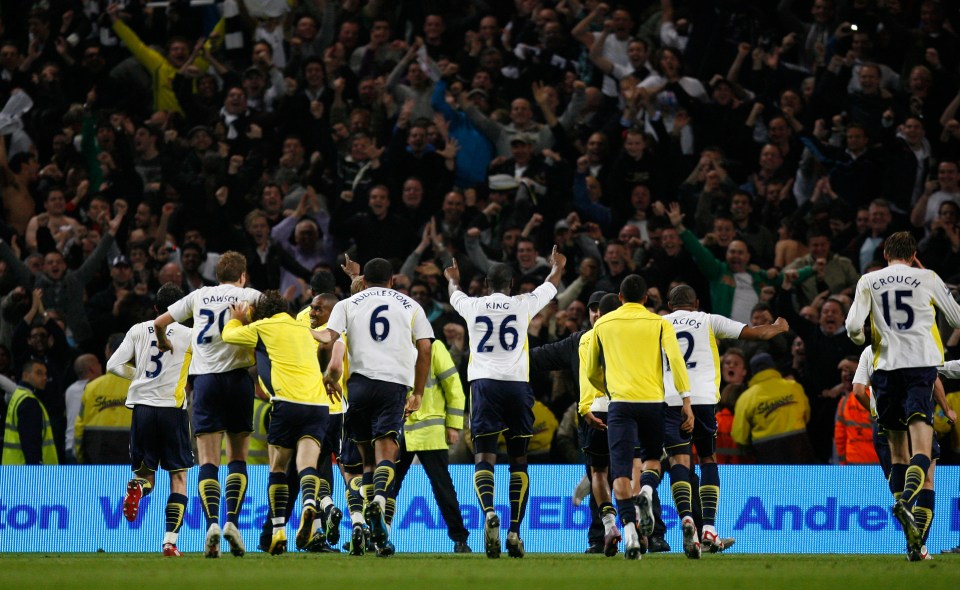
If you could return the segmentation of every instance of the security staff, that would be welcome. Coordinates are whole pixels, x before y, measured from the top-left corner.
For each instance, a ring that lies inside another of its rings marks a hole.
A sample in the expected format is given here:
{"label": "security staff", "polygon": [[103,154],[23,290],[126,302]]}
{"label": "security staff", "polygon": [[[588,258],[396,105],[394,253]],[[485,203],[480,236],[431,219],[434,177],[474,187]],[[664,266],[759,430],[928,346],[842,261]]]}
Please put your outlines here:
{"label": "security staff", "polygon": [[7,465],[42,464],[51,465],[58,464],[56,449],[49,417],[45,408],[34,393],[43,389],[47,382],[46,366],[39,361],[27,360],[23,366],[21,382],[13,394],[7,412],[3,441],[2,464]]}
{"label": "security staff", "polygon": [[458,499],[449,471],[449,445],[458,443],[463,425],[465,398],[458,371],[445,345],[435,339],[431,346],[431,367],[426,383],[420,409],[413,413],[405,420],[400,443],[400,454],[394,486],[394,499],[398,494],[403,481],[412,464],[414,457],[419,459],[428,477],[442,515],[448,527],[448,536],[454,543],[454,553],[468,553],[472,551],[466,541],[469,534],[464,525]]}

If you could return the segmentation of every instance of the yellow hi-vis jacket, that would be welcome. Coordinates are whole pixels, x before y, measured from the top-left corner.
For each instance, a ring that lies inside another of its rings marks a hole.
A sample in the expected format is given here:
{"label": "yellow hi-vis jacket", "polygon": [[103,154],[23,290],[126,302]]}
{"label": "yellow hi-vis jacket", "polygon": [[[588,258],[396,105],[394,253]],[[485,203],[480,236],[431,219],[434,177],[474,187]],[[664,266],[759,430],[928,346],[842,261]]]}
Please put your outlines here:
{"label": "yellow hi-vis jacket", "polygon": [[23,387],[18,387],[13,394],[7,412],[3,441],[2,465],[26,465],[26,459],[22,449],[19,428],[18,410],[22,402],[28,399],[34,400],[41,407],[43,434],[41,460],[44,465],[58,465],[58,459],[51,426],[48,414],[41,401],[35,396],[33,392]]}
{"label": "yellow hi-vis jacket", "polygon": [[437,340],[432,342],[431,361],[431,368],[429,372],[420,409],[409,416],[404,423],[404,434],[407,450],[412,451],[447,450],[448,446],[446,440],[446,428],[463,429],[465,397],[457,369],[445,345]]}

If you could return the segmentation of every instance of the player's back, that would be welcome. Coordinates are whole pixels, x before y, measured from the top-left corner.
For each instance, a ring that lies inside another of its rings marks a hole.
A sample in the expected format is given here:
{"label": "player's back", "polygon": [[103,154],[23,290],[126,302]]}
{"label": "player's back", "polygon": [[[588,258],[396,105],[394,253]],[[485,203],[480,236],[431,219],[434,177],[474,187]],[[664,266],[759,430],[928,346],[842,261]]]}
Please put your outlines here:
{"label": "player's back", "polygon": [[221,335],[223,328],[230,317],[230,306],[243,301],[255,305],[261,294],[255,289],[243,288],[228,284],[223,284],[213,287],[204,287],[192,292],[169,307],[168,311],[176,322],[184,322],[192,317],[194,322],[192,334],[193,353],[190,368],[190,375],[222,373],[236,369],[252,366],[254,362],[252,351],[223,342]]}
{"label": "player's back", "polygon": [[594,324],[595,347],[601,351],[607,392],[613,401],[663,401],[663,366],[661,342],[663,330],[672,330],[672,325],[662,317],[647,310],[639,303],[626,303],[621,307],[604,315]]}
{"label": "player's back", "polygon": [[173,346],[172,351],[159,352],[153,320],[134,325],[130,328],[118,352],[121,360],[133,358],[135,374],[127,394],[127,406],[141,405],[185,408],[185,392],[187,372],[191,356],[191,328],[175,323],[166,327],[166,336]]}
{"label": "player's back", "polygon": [[449,302],[467,322],[471,348],[468,369],[468,380],[488,379],[529,382],[529,363],[527,333],[530,321],[557,293],[552,283],[545,283],[530,293],[514,296],[497,293],[488,296],[472,298],[460,291],[453,293]]}
{"label": "player's back", "polygon": [[[665,316],[674,328],[690,381],[693,404],[715,404],[719,399],[720,363],[717,339],[738,338],[745,325],[721,316],[698,311],[677,310]],[[670,406],[681,406],[682,401],[676,388],[665,356],[663,360],[665,400]]]}
{"label": "player's back", "polygon": [[310,328],[284,312],[252,323],[246,329],[256,329],[257,339],[262,346],[256,346],[256,356],[259,376],[264,389],[271,396],[293,402],[312,405],[328,405],[328,396],[323,386],[321,373],[316,351],[316,342],[310,332]]}
{"label": "player's back", "polygon": [[940,366],[943,362],[943,347],[936,323],[935,306],[944,312],[951,324],[960,325],[960,308],[941,279],[931,270],[915,268],[902,264],[894,264],[862,276],[857,286],[856,303],[851,313],[852,323],[861,322],[868,300],[874,352],[874,367],[883,371],[903,368]]}
{"label": "player's back", "polygon": [[347,336],[348,360],[351,372],[373,379],[406,385],[412,387],[414,383],[414,367],[417,356],[415,340],[434,338],[432,328],[419,304],[408,296],[385,287],[371,287],[335,304],[326,327]]}

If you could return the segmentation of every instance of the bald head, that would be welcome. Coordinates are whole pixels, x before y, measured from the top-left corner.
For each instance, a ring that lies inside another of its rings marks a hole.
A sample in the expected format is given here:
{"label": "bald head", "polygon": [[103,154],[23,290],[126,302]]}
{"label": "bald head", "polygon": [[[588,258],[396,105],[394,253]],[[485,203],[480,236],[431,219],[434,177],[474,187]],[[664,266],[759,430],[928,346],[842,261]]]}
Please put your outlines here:
{"label": "bald head", "polygon": [[102,375],[102,367],[98,358],[92,354],[82,354],[74,361],[73,368],[78,380],[92,380]]}
{"label": "bald head", "polygon": [[158,273],[158,282],[162,285],[169,283],[173,283],[180,286],[183,282],[183,273],[181,268],[176,262],[169,262],[161,267],[160,271]]}

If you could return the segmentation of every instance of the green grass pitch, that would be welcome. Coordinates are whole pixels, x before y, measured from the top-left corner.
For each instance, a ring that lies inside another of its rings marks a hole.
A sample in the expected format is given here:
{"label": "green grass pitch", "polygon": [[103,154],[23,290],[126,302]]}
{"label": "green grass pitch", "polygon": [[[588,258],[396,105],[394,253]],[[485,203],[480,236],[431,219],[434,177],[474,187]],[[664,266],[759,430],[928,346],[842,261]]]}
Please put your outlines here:
{"label": "green grass pitch", "polygon": [[158,554],[0,554],[0,585],[6,588],[94,589],[98,590],[163,588],[169,590],[185,588],[360,588],[364,590],[423,590],[491,588],[604,590],[637,587],[653,582],[656,588],[788,590],[794,588],[815,588],[819,590],[876,590],[888,588],[956,589],[960,579],[960,556],[937,556],[931,561],[910,564],[902,555],[705,555],[697,562],[678,554],[645,556],[640,562],[626,562],[620,554],[614,558],[569,554],[530,554],[524,559],[487,560],[483,554],[464,556],[448,554],[400,554],[383,559],[370,555],[360,558],[343,555],[290,554],[274,557],[254,552],[241,559],[227,555],[218,560],[207,560],[195,552],[178,559],[164,559]]}

